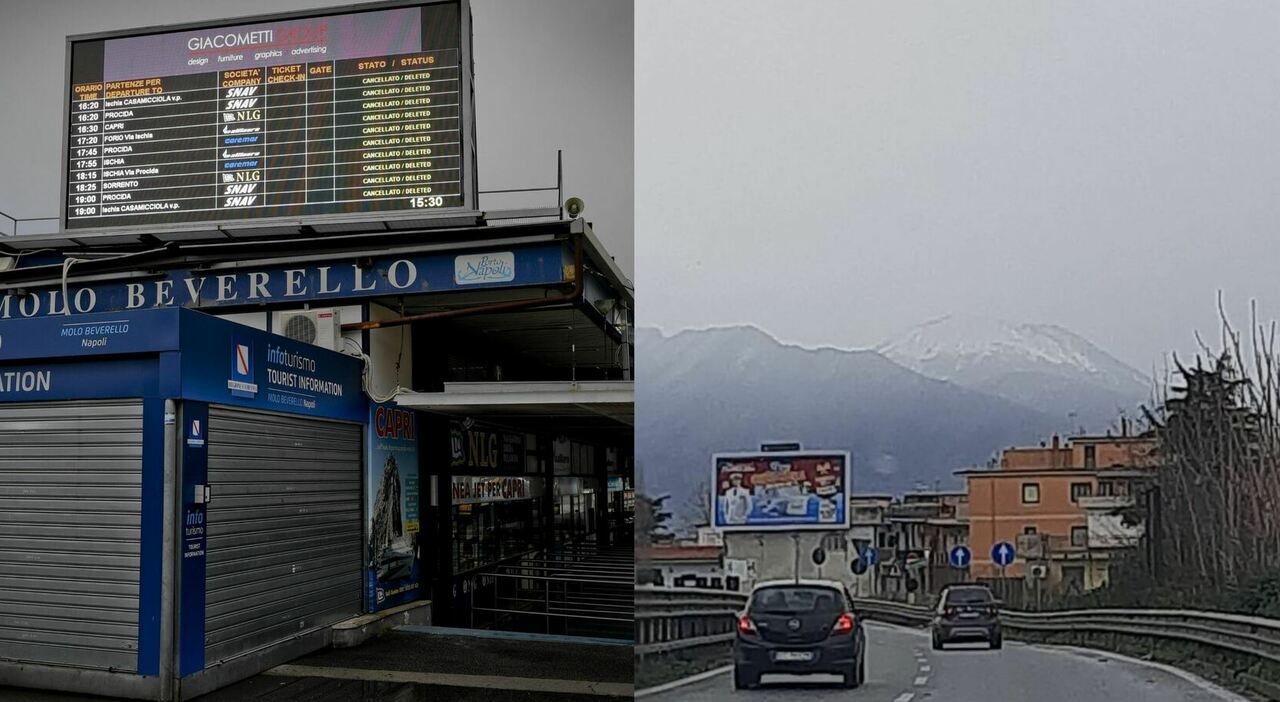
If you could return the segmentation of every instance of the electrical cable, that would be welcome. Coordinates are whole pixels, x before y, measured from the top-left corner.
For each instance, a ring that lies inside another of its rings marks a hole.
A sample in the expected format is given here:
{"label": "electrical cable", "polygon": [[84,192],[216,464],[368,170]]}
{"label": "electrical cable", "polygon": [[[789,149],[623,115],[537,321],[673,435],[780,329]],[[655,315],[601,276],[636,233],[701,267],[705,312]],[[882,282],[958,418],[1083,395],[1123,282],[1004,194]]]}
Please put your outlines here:
{"label": "electrical cable", "polygon": [[64,309],[64,315],[71,315],[71,300],[68,294],[68,282],[69,272],[73,264],[77,263],[88,262],[84,259],[80,259],[72,257],[67,257],[62,264],[61,285],[63,295]]}
{"label": "electrical cable", "polygon": [[365,393],[377,403],[388,403],[394,400],[398,395],[413,391],[409,388],[405,388],[399,384],[399,375],[397,371],[396,384],[388,395],[380,395],[373,387],[371,372],[371,358],[363,352],[359,344],[349,338],[343,337],[344,343],[351,345],[356,353],[363,361],[362,383]]}

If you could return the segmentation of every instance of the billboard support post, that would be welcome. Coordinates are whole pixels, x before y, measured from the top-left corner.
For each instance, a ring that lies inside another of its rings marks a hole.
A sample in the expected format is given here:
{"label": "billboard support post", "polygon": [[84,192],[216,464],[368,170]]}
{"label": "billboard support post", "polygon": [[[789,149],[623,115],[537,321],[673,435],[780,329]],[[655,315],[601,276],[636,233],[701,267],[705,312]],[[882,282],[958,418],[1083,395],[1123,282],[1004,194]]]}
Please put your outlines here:
{"label": "billboard support post", "polygon": [[792,538],[794,549],[794,578],[796,583],[798,584],[800,579],[799,571],[800,559],[800,535],[797,533],[792,533]]}

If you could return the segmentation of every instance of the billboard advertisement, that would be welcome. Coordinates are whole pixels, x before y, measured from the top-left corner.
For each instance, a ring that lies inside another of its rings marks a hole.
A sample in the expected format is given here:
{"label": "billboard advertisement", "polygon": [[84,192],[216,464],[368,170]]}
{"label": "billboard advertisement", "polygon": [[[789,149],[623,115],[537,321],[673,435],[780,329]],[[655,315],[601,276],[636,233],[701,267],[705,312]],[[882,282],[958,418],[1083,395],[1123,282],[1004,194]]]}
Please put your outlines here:
{"label": "billboard advertisement", "polygon": [[713,455],[712,495],[713,499],[713,527],[722,530],[747,531],[817,529],[829,530],[847,528],[849,521],[848,507],[850,454],[842,451],[797,451],[760,453],[723,453]]}
{"label": "billboard advertisement", "polygon": [[420,592],[420,546],[418,448],[415,413],[392,404],[373,403],[370,407],[366,498],[367,502],[367,532],[366,605],[369,612],[374,612],[418,599]]}

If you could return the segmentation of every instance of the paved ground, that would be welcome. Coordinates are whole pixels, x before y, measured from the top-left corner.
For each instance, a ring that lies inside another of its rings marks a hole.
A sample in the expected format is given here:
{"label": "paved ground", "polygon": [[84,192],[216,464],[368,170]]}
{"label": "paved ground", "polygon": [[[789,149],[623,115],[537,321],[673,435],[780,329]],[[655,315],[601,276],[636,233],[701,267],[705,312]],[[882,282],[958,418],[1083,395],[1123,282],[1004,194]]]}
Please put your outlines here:
{"label": "paved ground", "polygon": [[200,698],[200,702],[288,702],[295,699],[310,702],[372,701],[393,702],[433,699],[511,699],[531,702],[609,696],[630,697],[633,677],[633,658],[630,646],[577,644],[519,636],[488,635],[453,630],[417,628],[413,631],[396,631],[357,648],[322,650],[257,677]]}
{"label": "paved ground", "polygon": [[[512,636],[415,627],[413,631],[396,631],[357,648],[320,651],[197,699],[201,702],[436,702],[440,700],[512,700],[516,702],[584,701],[632,697],[633,655],[630,645],[583,644],[518,635]],[[0,702],[107,702],[102,698],[31,691],[0,687]]]}
{"label": "paved ground", "polygon": [[1242,698],[1197,680],[1192,681],[1171,672],[1101,654],[1026,645],[1007,640],[1002,651],[989,651],[983,646],[955,646],[939,652],[932,651],[926,632],[870,623],[866,626],[871,646],[868,650],[868,683],[854,692],[839,688],[837,678],[819,678],[813,683],[802,677],[764,677],[764,686],[755,690],[734,692],[728,672],[703,681],[644,698],[647,702],[708,702],[720,700],[855,700],[872,702],[1244,702]]}

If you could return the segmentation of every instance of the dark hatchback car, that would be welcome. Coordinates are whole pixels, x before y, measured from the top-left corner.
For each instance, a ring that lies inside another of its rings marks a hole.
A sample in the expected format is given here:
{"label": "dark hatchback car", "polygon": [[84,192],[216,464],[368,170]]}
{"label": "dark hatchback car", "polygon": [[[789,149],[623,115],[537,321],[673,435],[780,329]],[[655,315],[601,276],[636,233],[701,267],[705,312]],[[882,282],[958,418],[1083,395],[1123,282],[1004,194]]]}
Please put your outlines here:
{"label": "dark hatchback car", "polygon": [[999,603],[986,585],[967,584],[947,586],[941,593],[932,623],[932,649],[941,650],[946,643],[980,641],[987,642],[991,649],[1002,649],[1002,636],[999,611]]}
{"label": "dark hatchback car", "polygon": [[851,597],[843,584],[833,581],[802,580],[764,582],[754,587],[746,609],[739,618],[734,650],[734,686],[740,690],[757,686],[763,674],[833,674],[842,676],[844,687],[853,688],[863,684],[866,676],[866,639],[862,623],[854,609]]}

